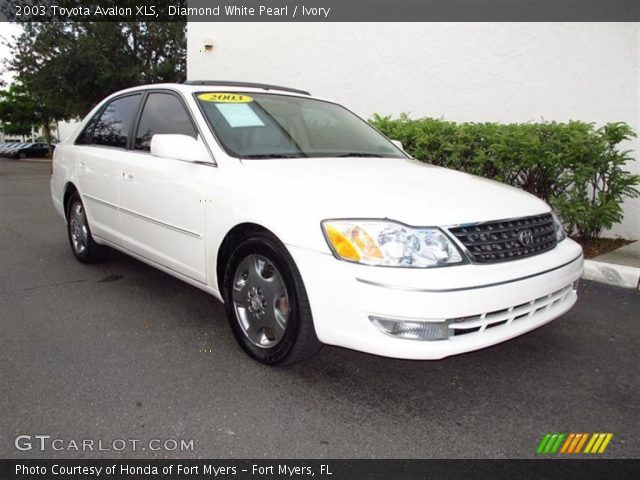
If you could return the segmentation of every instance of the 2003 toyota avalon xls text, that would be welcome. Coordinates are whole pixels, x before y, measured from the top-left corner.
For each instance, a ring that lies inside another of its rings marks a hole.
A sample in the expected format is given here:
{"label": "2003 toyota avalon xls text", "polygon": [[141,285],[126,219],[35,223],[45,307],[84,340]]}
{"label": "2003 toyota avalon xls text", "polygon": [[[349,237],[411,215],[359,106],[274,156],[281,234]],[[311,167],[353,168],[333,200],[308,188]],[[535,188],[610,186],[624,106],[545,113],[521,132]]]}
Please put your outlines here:
{"label": "2003 toyota avalon xls text", "polygon": [[325,343],[385,356],[410,359],[438,359],[496,344],[536,328],[562,315],[575,304],[583,260],[581,247],[566,237],[550,206],[526,192],[483,178],[418,162],[345,107],[298,90],[259,84],[204,81],[143,86],[121,91],[105,99],[84,119],[77,132],[55,149],[51,186],[54,206],[66,220],[71,248],[78,261],[89,263],[103,259],[113,247],[208,292],[224,302],[234,336],[247,353],[263,363],[284,365],[310,358]]}

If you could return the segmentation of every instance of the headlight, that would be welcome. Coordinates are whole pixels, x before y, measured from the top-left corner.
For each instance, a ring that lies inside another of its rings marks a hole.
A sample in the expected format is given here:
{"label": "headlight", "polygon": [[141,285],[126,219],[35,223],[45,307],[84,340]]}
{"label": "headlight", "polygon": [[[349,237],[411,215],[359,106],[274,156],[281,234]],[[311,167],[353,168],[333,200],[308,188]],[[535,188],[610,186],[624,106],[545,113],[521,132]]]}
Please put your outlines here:
{"label": "headlight", "polygon": [[464,259],[458,250],[439,228],[415,228],[394,222],[379,220],[324,220],[322,224],[323,232],[332,251],[336,257],[348,261],[370,265],[423,268],[463,263]]}
{"label": "headlight", "polygon": [[559,243],[565,239],[566,237],[563,227],[554,211],[552,214],[555,229],[556,233],[556,237],[557,243]]}

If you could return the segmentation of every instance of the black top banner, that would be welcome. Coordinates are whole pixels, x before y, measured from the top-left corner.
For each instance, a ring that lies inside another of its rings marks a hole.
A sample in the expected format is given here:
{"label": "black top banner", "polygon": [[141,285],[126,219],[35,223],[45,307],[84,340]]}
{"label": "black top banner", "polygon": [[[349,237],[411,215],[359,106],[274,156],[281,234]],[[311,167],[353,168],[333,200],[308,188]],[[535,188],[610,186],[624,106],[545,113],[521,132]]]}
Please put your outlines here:
{"label": "black top banner", "polygon": [[269,22],[404,22],[473,21],[640,21],[640,1],[635,0],[385,0],[189,0],[162,1],[147,0],[94,1],[77,0],[0,0],[0,20],[17,22],[78,21],[148,21]]}

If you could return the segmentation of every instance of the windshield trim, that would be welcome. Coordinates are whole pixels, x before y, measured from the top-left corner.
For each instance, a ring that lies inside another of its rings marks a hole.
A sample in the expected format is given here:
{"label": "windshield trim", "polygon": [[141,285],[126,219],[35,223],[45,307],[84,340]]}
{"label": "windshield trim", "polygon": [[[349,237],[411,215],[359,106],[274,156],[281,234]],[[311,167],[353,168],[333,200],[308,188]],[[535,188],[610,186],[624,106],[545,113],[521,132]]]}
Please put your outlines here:
{"label": "windshield trim", "polygon": [[[244,157],[229,150],[220,139],[217,133],[211,124],[209,117],[205,112],[200,101],[198,99],[198,95],[205,93],[215,93],[215,89],[203,89],[192,92],[192,96],[213,137],[218,145],[229,157],[241,160],[253,161],[254,160],[265,160],[282,159],[287,160],[305,158],[343,158],[339,155],[319,156],[302,155],[294,157],[288,156],[284,154],[282,157],[268,156],[261,158]],[[398,147],[386,136],[368,122],[347,107],[339,103],[329,100],[320,99],[304,95],[295,95],[283,93],[261,92],[257,92],[243,88],[227,92],[229,93],[248,94],[255,94],[302,99],[335,105],[345,110],[354,116],[387,141],[393,149],[403,156],[402,158],[411,159],[409,155]],[[401,158],[399,157],[387,157],[390,158]]]}

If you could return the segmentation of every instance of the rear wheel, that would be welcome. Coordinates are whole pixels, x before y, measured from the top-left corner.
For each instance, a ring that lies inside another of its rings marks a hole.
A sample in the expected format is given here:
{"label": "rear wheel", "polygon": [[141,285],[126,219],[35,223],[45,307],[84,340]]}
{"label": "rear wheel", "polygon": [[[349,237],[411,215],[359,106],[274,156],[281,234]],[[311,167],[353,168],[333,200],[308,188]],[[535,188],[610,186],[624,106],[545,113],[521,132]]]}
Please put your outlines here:
{"label": "rear wheel", "polygon": [[22,159],[26,159],[27,156],[26,155],[24,152],[20,152],[19,154],[19,158]]}
{"label": "rear wheel", "polygon": [[92,237],[85,209],[78,193],[74,192],[69,200],[67,212],[67,218],[68,236],[72,251],[77,259],[81,262],[86,263],[94,263],[104,260],[108,255],[110,251],[108,247],[97,244]]}
{"label": "rear wheel", "polygon": [[304,361],[316,354],[321,345],[316,335],[305,288],[298,270],[293,260],[282,244],[272,235],[265,233],[259,233],[244,241],[235,249],[228,260],[225,270],[223,288],[228,319],[236,340],[246,352],[256,360],[269,365],[287,365]]}

